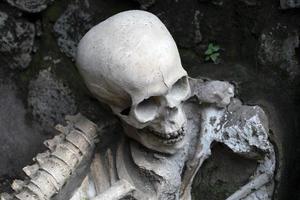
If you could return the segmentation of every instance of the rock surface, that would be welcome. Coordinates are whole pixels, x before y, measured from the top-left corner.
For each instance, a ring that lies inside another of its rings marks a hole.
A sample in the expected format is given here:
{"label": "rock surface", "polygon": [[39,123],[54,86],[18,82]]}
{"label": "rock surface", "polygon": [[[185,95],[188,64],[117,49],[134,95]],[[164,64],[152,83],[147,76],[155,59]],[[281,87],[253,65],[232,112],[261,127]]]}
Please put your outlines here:
{"label": "rock surface", "polygon": [[[14,83],[9,80],[2,81],[3,79],[0,82],[0,131],[1,135],[0,144],[0,156],[1,160],[0,165],[0,177],[6,176],[8,178],[15,177],[19,177],[21,174],[21,170],[25,165],[30,163],[38,150],[42,148],[42,141],[46,139],[45,136],[41,135],[37,128],[36,124],[32,124],[28,118],[27,112],[25,107],[23,103],[19,97],[19,92]],[[1,188],[5,188],[1,183]]]}
{"label": "rock surface", "polygon": [[[152,1],[139,1],[142,7],[147,7],[147,10],[157,15],[163,22],[171,33],[179,47],[188,48],[192,48],[201,42],[202,38],[200,27],[200,21],[202,14],[197,8],[197,2],[193,0],[192,1],[188,1],[176,0],[170,7],[170,3],[166,1],[156,1],[152,6]],[[151,6],[147,6],[150,4]]]}
{"label": "rock surface", "polygon": [[141,8],[142,9],[146,10],[147,9],[153,5],[154,3],[155,5],[156,0],[134,0],[136,1],[140,4]]}
{"label": "rock surface", "polygon": [[292,78],[299,74],[300,66],[298,55],[296,55],[296,49],[299,48],[299,35],[296,30],[292,31],[285,26],[279,23],[276,26],[271,28],[271,30],[265,30],[260,37],[260,43],[258,53],[258,60],[262,65],[272,67],[277,66],[284,71],[288,73],[288,75]]}
{"label": "rock surface", "polygon": [[92,21],[92,17],[91,13],[89,13],[87,9],[88,5],[82,3],[76,3],[70,4],[64,12],[59,18],[56,22],[54,26],[54,31],[58,37],[57,41],[61,51],[65,53],[68,57],[75,58],[76,51],[78,43],[85,33],[93,26]]}
{"label": "rock surface", "polygon": [[73,114],[76,112],[77,108],[74,97],[73,96],[71,90],[60,81],[56,79],[49,69],[40,71],[37,79],[31,81],[30,86],[29,84],[28,103],[29,107],[32,109],[32,113],[35,119],[46,129],[53,127],[58,123],[63,123],[65,115],[69,114]]}
{"label": "rock surface", "polygon": [[280,4],[282,9],[288,9],[293,8],[300,7],[300,0],[280,0]]}
{"label": "rock surface", "polygon": [[47,8],[47,7],[50,3],[54,1],[55,0],[6,0],[9,4],[20,9],[20,10],[28,12],[35,13],[39,12]]}
{"label": "rock surface", "polygon": [[27,68],[31,60],[31,53],[33,48],[35,33],[35,28],[33,24],[23,19],[17,19],[9,15],[8,13],[1,11],[1,7],[0,9],[0,61],[4,64],[11,69],[22,69]]}

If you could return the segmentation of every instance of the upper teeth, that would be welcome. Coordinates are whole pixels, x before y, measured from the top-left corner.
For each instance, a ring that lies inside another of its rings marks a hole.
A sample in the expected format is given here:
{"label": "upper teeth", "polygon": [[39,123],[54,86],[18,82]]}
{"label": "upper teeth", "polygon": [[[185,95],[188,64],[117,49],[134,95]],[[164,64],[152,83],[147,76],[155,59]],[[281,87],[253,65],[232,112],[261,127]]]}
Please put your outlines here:
{"label": "upper teeth", "polygon": [[149,132],[154,135],[157,136],[159,141],[165,144],[173,144],[183,139],[185,132],[183,126],[182,128],[176,131],[169,133],[165,133],[157,132],[148,128],[145,128],[148,130],[144,131],[149,133]]}
{"label": "upper teeth", "polygon": [[180,136],[174,139],[165,140],[159,139],[159,141],[165,144],[175,144],[177,142],[182,140],[184,136],[185,135],[180,135]]}

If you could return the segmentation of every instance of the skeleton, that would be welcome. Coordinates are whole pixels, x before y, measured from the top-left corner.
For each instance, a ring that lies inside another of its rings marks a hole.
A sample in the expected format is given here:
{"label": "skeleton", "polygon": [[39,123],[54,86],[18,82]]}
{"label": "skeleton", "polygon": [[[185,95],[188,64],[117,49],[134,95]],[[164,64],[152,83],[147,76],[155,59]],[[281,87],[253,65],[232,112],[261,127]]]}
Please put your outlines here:
{"label": "skeleton", "polygon": [[[76,200],[88,197],[95,200],[104,199],[178,199],[187,200],[191,199],[191,186],[194,178],[203,163],[211,155],[211,145],[215,142],[223,143],[234,152],[244,156],[258,161],[258,167],[248,183],[226,199],[229,200],[271,199],[274,186],[275,155],[273,147],[268,138],[268,122],[264,112],[259,106],[244,106],[238,99],[234,98],[234,86],[227,82],[197,79],[190,78],[182,67],[179,54],[175,42],[166,28],[158,18],[146,11],[126,11],[113,16],[94,27],[87,33],[79,43],[77,55],[77,66],[89,90],[100,101],[109,105],[114,113],[121,119],[125,134],[115,153],[109,149],[105,156],[96,154],[89,174],[71,199]],[[88,194],[88,188],[95,188]]]}

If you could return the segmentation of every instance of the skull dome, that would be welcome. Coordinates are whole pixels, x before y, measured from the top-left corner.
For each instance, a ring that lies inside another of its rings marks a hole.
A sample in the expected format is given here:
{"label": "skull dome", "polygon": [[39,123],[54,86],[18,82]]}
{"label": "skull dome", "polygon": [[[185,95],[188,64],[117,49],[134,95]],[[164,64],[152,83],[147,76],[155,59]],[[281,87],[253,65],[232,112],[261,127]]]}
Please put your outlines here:
{"label": "skull dome", "polygon": [[107,19],[89,30],[79,43],[76,60],[77,66],[88,88],[95,97],[100,101],[108,104],[116,115],[118,115],[125,123],[125,131],[128,136],[136,140],[148,148],[165,153],[173,153],[182,146],[184,139],[184,133],[183,128],[187,118],[182,110],[182,101],[186,99],[190,93],[190,89],[186,72],[182,67],[178,50],[174,40],[162,22],[154,15],[145,11],[132,10],[119,13]]}

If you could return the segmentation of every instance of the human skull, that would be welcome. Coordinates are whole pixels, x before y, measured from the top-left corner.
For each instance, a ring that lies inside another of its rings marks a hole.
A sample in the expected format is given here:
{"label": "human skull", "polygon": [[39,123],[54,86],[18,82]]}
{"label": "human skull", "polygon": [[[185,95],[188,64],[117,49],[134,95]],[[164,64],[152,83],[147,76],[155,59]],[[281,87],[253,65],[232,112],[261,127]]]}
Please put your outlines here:
{"label": "human skull", "polygon": [[87,86],[92,93],[98,100],[108,104],[116,115],[118,115],[124,122],[125,131],[128,136],[136,140],[148,148],[165,153],[174,153],[183,146],[185,140],[184,127],[186,121],[186,117],[182,109],[182,102],[190,95],[190,88],[186,71],[182,67],[180,57],[174,40],[162,22],[154,15],[148,12],[144,11],[133,10],[120,13],[111,17],[92,28],[81,40],[78,47],[76,62],[79,70]]}

